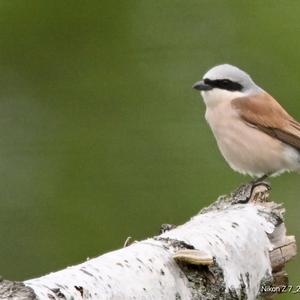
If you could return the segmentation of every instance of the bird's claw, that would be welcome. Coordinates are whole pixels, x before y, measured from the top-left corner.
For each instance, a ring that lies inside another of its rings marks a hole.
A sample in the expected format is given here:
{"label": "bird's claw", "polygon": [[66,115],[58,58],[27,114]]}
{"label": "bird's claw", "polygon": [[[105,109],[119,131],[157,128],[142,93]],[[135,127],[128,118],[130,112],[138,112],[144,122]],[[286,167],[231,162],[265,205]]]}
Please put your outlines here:
{"label": "bird's claw", "polygon": [[248,183],[244,184],[238,188],[235,192],[234,191],[232,196],[233,200],[233,204],[243,203],[244,204],[250,202],[263,202],[267,201],[269,194],[269,192],[271,188],[269,183],[264,181],[255,180]]}

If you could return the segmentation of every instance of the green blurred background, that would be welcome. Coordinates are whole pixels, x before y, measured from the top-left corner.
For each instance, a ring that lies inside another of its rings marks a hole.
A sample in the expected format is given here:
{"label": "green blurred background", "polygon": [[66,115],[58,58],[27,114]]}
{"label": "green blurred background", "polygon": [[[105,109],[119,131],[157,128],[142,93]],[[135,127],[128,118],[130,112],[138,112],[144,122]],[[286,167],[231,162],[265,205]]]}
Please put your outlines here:
{"label": "green blurred background", "polygon": [[[250,73],[258,83],[280,100],[292,115],[300,120],[300,1],[180,1],[176,0],[146,1],[139,0],[117,1],[30,1],[5,0],[0,3],[0,225],[1,246],[0,274],[9,279],[27,279],[74,264],[109,250],[121,247],[128,236],[140,239],[156,234],[161,223],[182,223],[221,194],[226,193],[249,179],[233,172],[223,160],[204,118],[204,106],[200,97],[191,87],[211,66],[226,62],[238,65]],[[299,202],[300,190],[300,175],[286,174],[272,180],[273,198],[286,204],[288,231],[300,240]],[[292,284],[300,285],[299,271],[300,261],[299,257],[287,266]],[[277,299],[298,299],[299,294],[282,296]]]}

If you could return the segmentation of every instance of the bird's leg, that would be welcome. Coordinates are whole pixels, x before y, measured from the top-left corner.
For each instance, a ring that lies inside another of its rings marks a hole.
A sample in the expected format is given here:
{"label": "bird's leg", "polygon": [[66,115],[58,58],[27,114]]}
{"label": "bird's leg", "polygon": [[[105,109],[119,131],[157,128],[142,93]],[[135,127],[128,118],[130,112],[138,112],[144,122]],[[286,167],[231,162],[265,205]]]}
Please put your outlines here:
{"label": "bird's leg", "polygon": [[270,187],[268,183],[264,182],[264,181],[269,175],[270,174],[266,174],[262,176],[253,180],[248,183],[244,184],[237,189],[233,194],[233,198],[235,203],[248,203],[251,198],[254,188],[260,185],[264,185],[269,189]]}
{"label": "bird's leg", "polygon": [[265,179],[268,178],[269,174],[264,174],[264,175],[251,181],[250,184],[254,184],[253,185],[264,182]]}

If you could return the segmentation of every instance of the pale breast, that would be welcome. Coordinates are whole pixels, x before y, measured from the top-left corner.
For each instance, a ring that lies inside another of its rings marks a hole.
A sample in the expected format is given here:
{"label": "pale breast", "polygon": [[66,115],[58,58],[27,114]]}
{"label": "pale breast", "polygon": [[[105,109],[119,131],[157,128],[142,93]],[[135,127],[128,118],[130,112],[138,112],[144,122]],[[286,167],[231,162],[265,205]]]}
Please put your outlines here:
{"label": "pale breast", "polygon": [[286,154],[286,145],[251,126],[242,121],[238,115],[237,111],[233,109],[229,101],[224,101],[212,107],[207,107],[205,117],[213,132],[220,150],[225,159],[232,168],[240,173],[247,174],[254,176],[260,176],[267,174],[279,172],[291,169],[295,166],[295,161],[290,159]]}

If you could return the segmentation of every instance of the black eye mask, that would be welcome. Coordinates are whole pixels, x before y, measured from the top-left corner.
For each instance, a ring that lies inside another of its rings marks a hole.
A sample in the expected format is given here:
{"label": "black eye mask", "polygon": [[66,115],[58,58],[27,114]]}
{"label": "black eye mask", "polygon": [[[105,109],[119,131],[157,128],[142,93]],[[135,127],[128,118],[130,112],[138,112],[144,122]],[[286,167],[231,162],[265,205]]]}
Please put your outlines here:
{"label": "black eye mask", "polygon": [[243,87],[240,83],[232,81],[228,79],[218,79],[216,80],[204,79],[204,83],[214,88],[224,89],[230,91],[240,91],[244,88]]}

